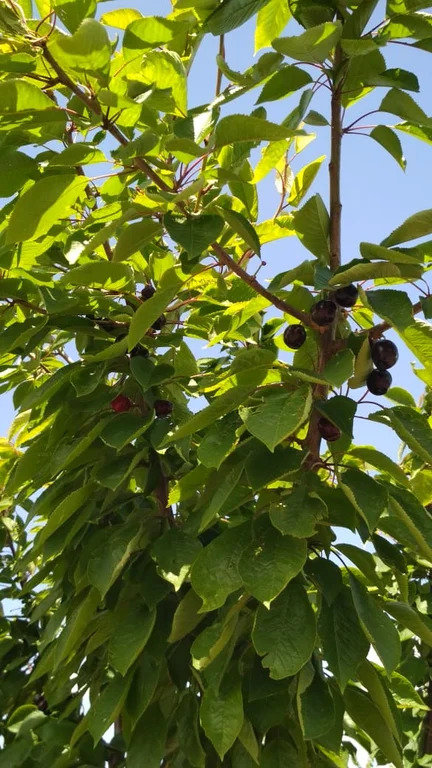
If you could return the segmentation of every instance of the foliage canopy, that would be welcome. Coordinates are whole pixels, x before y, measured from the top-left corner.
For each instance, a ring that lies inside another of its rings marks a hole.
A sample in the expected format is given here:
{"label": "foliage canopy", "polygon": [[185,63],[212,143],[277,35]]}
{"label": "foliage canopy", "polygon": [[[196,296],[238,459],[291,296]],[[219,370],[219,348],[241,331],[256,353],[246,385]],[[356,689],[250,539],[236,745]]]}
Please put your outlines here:
{"label": "foliage canopy", "polygon": [[[12,391],[17,416],[1,443],[2,599],[6,601],[0,627],[1,766],[196,768],[339,768],[358,763],[359,744],[375,761],[403,768],[431,765],[432,731],[427,703],[432,640],[430,576],[432,565],[432,399],[432,302],[427,289],[417,303],[411,299],[431,264],[432,209],[412,214],[379,244],[363,242],[352,261],[341,259],[341,142],[349,133],[364,132],[405,169],[401,135],[432,143],[432,121],[412,96],[420,89],[415,73],[386,66],[386,48],[397,42],[431,52],[432,17],[417,0],[388,0],[384,9],[374,0],[173,0],[170,15],[146,17],[136,9],[107,10],[95,0],[7,0],[0,5],[0,195],[6,200],[0,214],[0,392]],[[355,425],[372,365],[371,344],[392,328],[419,362],[415,372],[427,389],[419,405],[407,390],[394,386],[368,418],[387,426],[405,445],[398,464],[372,446],[355,444]],[[215,97],[188,110],[188,75],[207,36],[219,36]],[[306,260],[260,283],[258,271],[267,243],[297,238],[308,252]],[[229,34],[255,16],[256,62],[243,72],[232,71],[225,48]],[[316,175],[325,173],[322,155],[302,167],[296,159],[320,129],[329,133],[329,203],[312,190]],[[360,291],[352,309],[337,307],[334,321],[321,323],[315,304],[354,282]],[[259,183],[272,172],[281,201],[272,219],[258,219]],[[378,89],[383,95],[372,128],[350,117]],[[289,359],[283,337],[287,324],[302,324],[307,339]],[[231,103],[254,89],[258,98],[250,115]],[[359,545],[339,543],[333,528],[355,531]],[[329,95],[326,115],[315,110],[314,97],[322,87]],[[285,119],[272,119],[273,102],[288,99]],[[217,355],[195,356],[196,340],[217,349]]]}

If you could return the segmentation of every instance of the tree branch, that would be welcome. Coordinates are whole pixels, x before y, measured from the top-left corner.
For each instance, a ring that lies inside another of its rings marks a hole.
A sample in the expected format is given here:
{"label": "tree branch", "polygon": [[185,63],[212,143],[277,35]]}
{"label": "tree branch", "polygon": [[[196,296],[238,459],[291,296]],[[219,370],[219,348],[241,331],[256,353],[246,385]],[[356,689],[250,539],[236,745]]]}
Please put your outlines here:
{"label": "tree branch", "polygon": [[[331,105],[331,152],[329,169],[330,226],[329,230],[330,248],[330,267],[333,272],[337,270],[341,263],[341,217],[342,207],[340,191],[342,128],[342,91],[344,79],[340,72],[343,61],[343,52],[339,45],[335,48]],[[306,441],[309,451],[304,465],[310,469],[316,469],[319,465],[321,437],[318,427],[320,413],[314,408],[311,415]],[[334,322],[322,335],[319,341],[318,358],[316,372],[321,374],[327,362],[335,352],[335,330],[338,317],[338,312]],[[314,389],[314,399],[319,400],[328,398],[328,386],[317,384]]]}
{"label": "tree branch", "polygon": [[238,276],[256,292],[265,298],[272,304],[283,312],[291,315],[307,326],[311,326],[311,321],[308,314],[292,306],[268,290],[258,282],[256,278],[245,271],[218,243],[214,242],[211,247],[217,256],[220,262],[224,264],[233,272]]}
{"label": "tree branch", "polygon": [[[341,161],[342,129],[342,79],[333,90],[331,101],[331,154],[329,166],[330,192],[330,268],[334,271],[341,265],[341,216],[342,208],[340,192]],[[338,45],[335,52],[334,67],[337,76],[342,62],[342,50]]]}
{"label": "tree branch", "polygon": [[[70,89],[85,105],[89,111],[101,117],[101,124],[122,146],[126,146],[130,143],[117,126],[107,120],[104,116],[100,106],[96,99],[89,95],[68,76],[60,67],[53,57],[48,48],[46,42],[41,45],[44,57],[57,74],[59,82]],[[171,192],[174,191],[168,184],[155,173],[149,164],[142,158],[136,157],[133,161],[134,166],[144,172],[161,190]]]}

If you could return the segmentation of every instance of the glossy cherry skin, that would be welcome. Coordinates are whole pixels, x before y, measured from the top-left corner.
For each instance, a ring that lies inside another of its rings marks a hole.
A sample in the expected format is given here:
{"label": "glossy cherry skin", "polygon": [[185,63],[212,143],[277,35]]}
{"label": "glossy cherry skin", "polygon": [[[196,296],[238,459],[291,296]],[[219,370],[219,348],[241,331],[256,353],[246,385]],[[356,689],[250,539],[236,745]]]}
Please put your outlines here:
{"label": "glossy cherry skin", "polygon": [[390,373],[385,370],[381,370],[375,369],[368,375],[366,383],[368,388],[370,392],[374,395],[380,396],[386,394],[392,383],[392,378]]}
{"label": "glossy cherry skin", "polygon": [[133,357],[142,357],[146,358],[149,357],[149,352],[147,348],[142,346],[138,343],[130,352],[130,356]]}
{"label": "glossy cherry skin", "polygon": [[300,348],[304,343],[306,339],[306,332],[304,327],[300,324],[292,324],[287,327],[284,332],[283,337],[285,345],[290,348],[296,350]]}
{"label": "glossy cherry skin", "polygon": [[173,409],[173,405],[170,401],[161,399],[154,402],[154,409],[156,417],[159,418],[168,416],[172,413]]}
{"label": "glossy cherry skin", "polygon": [[125,412],[130,410],[132,406],[132,402],[126,395],[120,394],[112,400],[110,405],[112,410],[118,413]]}
{"label": "glossy cherry skin", "polygon": [[158,331],[159,331],[164,327],[166,323],[166,319],[164,315],[161,315],[152,325],[153,330]]}
{"label": "glossy cherry skin", "polygon": [[342,307],[349,308],[355,305],[358,298],[358,288],[353,284],[341,287],[334,292],[333,297],[337,304]]}
{"label": "glossy cherry skin", "polygon": [[311,311],[311,319],[317,326],[324,327],[330,325],[335,319],[337,308],[336,304],[330,300],[321,300],[312,306]]}
{"label": "glossy cherry skin", "polygon": [[339,428],[329,420],[324,417],[321,417],[318,422],[318,430],[322,438],[329,442],[333,442],[339,439],[341,435],[341,432]]}
{"label": "glossy cherry skin", "polygon": [[148,284],[146,285],[145,285],[141,292],[141,297],[143,301],[145,301],[151,298],[155,293],[155,289],[152,285]]}
{"label": "glossy cherry skin", "polygon": [[399,356],[397,347],[391,340],[385,339],[380,339],[372,343],[371,350],[371,356],[374,364],[379,371],[387,370],[395,365]]}

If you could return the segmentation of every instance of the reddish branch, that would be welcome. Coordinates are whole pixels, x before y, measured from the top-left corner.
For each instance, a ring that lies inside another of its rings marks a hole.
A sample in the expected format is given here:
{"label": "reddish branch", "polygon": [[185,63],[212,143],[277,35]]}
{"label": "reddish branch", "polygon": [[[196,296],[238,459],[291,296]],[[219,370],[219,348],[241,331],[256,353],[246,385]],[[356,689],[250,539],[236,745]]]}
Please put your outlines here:
{"label": "reddish branch", "polygon": [[217,256],[219,261],[226,266],[259,294],[268,300],[272,304],[283,312],[289,314],[308,326],[312,325],[309,315],[290,305],[268,290],[258,282],[256,278],[245,271],[218,243],[214,242],[211,247]]}

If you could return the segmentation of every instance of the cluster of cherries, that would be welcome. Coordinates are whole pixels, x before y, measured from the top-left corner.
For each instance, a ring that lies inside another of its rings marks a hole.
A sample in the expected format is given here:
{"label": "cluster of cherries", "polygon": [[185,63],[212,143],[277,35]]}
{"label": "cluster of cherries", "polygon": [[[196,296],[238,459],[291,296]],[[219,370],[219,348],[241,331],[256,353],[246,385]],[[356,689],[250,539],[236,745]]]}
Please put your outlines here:
{"label": "cluster of cherries", "polygon": [[[120,413],[129,411],[134,405],[130,398],[123,394],[119,394],[110,403],[112,411]],[[162,418],[171,415],[173,408],[173,404],[167,400],[159,399],[154,402],[153,407],[156,418]],[[130,357],[136,357],[138,356],[147,358],[149,355],[147,348],[138,343],[130,352]],[[151,284],[146,284],[141,292],[142,301],[146,301],[154,296],[155,289]],[[153,331],[160,331],[166,323],[165,315],[161,315],[152,325]]]}
{"label": "cluster of cherries", "polygon": [[[371,357],[375,367],[369,374],[366,381],[366,385],[371,393],[378,396],[386,394],[392,383],[392,378],[388,370],[395,365],[398,359],[398,351],[396,346],[392,341],[385,339],[371,341]],[[332,295],[332,299],[320,300],[311,307],[310,315],[312,322],[319,327],[329,326],[335,319],[338,307],[351,308],[356,303],[358,296],[358,290],[355,285],[351,284],[337,289]],[[285,344],[290,348],[296,350],[302,346],[306,339],[306,332],[304,326],[300,324],[291,324],[285,330],[283,336]],[[318,429],[322,437],[330,442],[337,440],[341,435],[339,428],[323,416],[318,423]]]}

